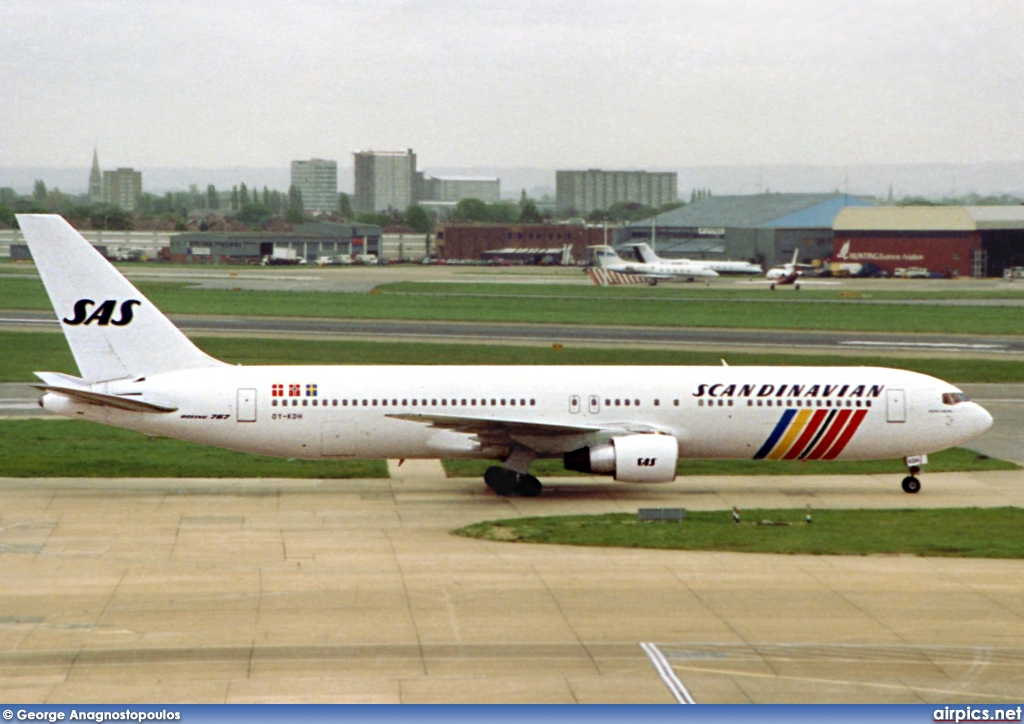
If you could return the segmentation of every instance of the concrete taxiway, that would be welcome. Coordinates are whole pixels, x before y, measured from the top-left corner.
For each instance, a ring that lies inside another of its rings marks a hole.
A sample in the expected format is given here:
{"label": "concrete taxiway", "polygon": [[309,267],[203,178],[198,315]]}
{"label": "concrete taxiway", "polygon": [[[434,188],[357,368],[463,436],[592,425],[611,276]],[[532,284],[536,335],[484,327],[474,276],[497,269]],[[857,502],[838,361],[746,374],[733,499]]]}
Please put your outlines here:
{"label": "concrete taxiway", "polygon": [[698,702],[1019,702],[1024,668],[1024,561],[918,558],[906,556],[786,556],[560,547],[479,541],[450,535],[452,529],[471,522],[511,516],[635,510],[639,507],[895,507],[1024,505],[1024,472],[927,475],[922,494],[907,497],[893,476],[758,478],[687,478],[666,486],[632,486],[576,480],[550,483],[538,499],[498,499],[475,480],[445,480],[437,462],[406,461],[389,479],[344,481],[290,480],[0,479],[0,698],[27,703],[102,702],[671,702],[688,699]]}

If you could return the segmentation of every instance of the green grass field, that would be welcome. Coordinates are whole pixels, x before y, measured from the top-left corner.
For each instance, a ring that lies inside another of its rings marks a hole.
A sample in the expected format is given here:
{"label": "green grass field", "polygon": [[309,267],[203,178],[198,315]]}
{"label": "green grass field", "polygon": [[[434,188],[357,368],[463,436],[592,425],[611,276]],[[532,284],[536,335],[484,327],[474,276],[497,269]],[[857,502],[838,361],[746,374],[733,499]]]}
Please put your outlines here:
{"label": "green grass field", "polygon": [[[0,477],[132,477],[367,478],[388,477],[385,462],[378,460],[290,460],[239,453],[163,438],[151,438],[139,433],[85,421],[54,419],[0,419]],[[678,466],[679,475],[709,475],[892,474],[895,480],[905,472],[902,461],[819,461],[803,464],[791,461],[743,461],[682,461]],[[1014,463],[986,458],[968,450],[953,449],[931,455],[926,472],[1009,470],[1018,468]],[[448,476],[478,478],[493,461],[449,460],[443,462]],[[560,460],[540,460],[533,465],[532,472],[541,478],[579,475],[564,470]]]}
{"label": "green grass field", "polygon": [[[869,461],[844,461],[840,460],[820,461],[756,460],[684,460],[678,461],[677,476],[764,475],[776,476],[807,475],[893,475],[896,480],[906,474],[906,467],[902,459]],[[1015,463],[989,458],[964,448],[954,448],[929,455],[929,463],[924,469],[925,474],[947,472],[1013,470],[1020,469]],[[448,477],[471,478],[482,477],[488,466],[500,464],[496,461],[456,459],[443,461]],[[530,472],[543,479],[553,477],[578,477],[582,474],[564,470],[561,459],[543,459],[534,462]]]}
{"label": "green grass field", "polygon": [[387,465],[383,460],[289,460],[228,451],[165,438],[150,438],[140,433],[84,421],[55,419],[0,420],[0,477],[157,477],[180,478],[204,477],[215,478],[388,478]]}
{"label": "green grass field", "polygon": [[[873,356],[852,356],[774,353],[725,353],[676,350],[567,347],[563,348],[431,343],[405,343],[265,338],[198,337],[194,340],[202,349],[217,358],[233,364],[324,364],[499,365],[719,365],[724,357],[730,365],[882,366],[913,370],[956,383],[978,382],[1009,383],[1024,382],[1024,365],[1012,360]],[[33,381],[35,371],[53,371],[77,374],[77,369],[64,337],[56,331],[49,333],[19,332],[0,332],[0,381]]]}
{"label": "green grass field", "polygon": [[907,554],[923,556],[1024,559],[1024,508],[987,508],[890,510],[812,510],[812,523],[806,525],[804,508],[773,510],[742,510],[740,524],[734,524],[730,511],[687,511],[685,522],[639,522],[635,514],[525,518],[482,522],[453,531],[457,535],[497,541],[591,546],[794,554],[837,555]]}
{"label": "green grass field", "polygon": [[[1017,334],[1024,326],[1024,306],[956,306],[919,303],[947,299],[948,295],[892,291],[885,293],[885,304],[865,304],[863,298],[845,298],[840,291],[781,293],[763,290],[663,289],[602,288],[570,285],[449,284],[401,283],[382,285],[375,294],[198,289],[188,284],[140,282],[137,287],[166,313],[195,314],[457,321],[742,328],[935,333],[998,335]],[[49,309],[49,303],[38,278],[5,278],[0,281],[0,309]],[[1019,295],[1016,288],[991,293],[988,298],[996,300]]]}

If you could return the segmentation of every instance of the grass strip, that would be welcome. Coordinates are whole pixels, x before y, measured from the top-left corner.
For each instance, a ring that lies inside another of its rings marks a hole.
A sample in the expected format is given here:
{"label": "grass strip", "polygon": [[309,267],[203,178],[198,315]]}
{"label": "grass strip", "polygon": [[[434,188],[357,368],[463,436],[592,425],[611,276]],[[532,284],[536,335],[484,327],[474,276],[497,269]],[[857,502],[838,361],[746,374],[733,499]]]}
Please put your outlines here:
{"label": "grass strip", "polygon": [[[841,355],[769,353],[728,353],[685,350],[567,347],[558,350],[551,347],[474,344],[379,342],[269,338],[198,337],[193,340],[205,351],[217,358],[233,364],[418,365],[602,365],[645,366],[719,365],[724,357],[733,366],[767,365],[810,366],[880,366],[912,370],[954,382],[995,383],[1024,383],[1024,366],[1014,360]],[[0,331],[0,381],[33,381],[35,371],[56,371],[77,374],[77,368],[63,335],[55,331],[51,333]]]}
{"label": "grass strip", "polygon": [[988,508],[871,510],[824,509],[812,511],[812,524],[805,524],[805,509],[754,509],[741,511],[741,523],[733,523],[731,511],[687,511],[684,522],[639,522],[636,514],[624,513],[590,516],[535,517],[482,522],[455,530],[455,535],[496,541],[591,546],[786,554],[849,555],[906,554],[918,556],[1024,559],[1024,508]]}
{"label": "grass strip", "polygon": [[[862,461],[826,460],[805,461],[789,460],[695,460],[686,459],[678,461],[677,476],[745,476],[850,475],[895,475],[894,482],[898,482],[906,473],[906,466],[902,459]],[[929,464],[923,468],[924,474],[952,472],[980,472],[1014,470],[1021,469],[1016,463],[992,458],[964,448],[952,448],[929,455]],[[456,459],[442,461],[447,475],[452,478],[481,478],[488,466],[502,464],[497,461]],[[583,474],[564,470],[562,461],[557,459],[535,460],[530,472],[541,479],[553,477],[578,477]]]}
{"label": "grass strip", "polygon": [[208,478],[309,478],[320,479],[389,477],[386,462],[382,460],[289,460],[229,451],[166,438],[149,438],[141,433],[84,421],[55,419],[0,420],[0,477],[57,477]]}
{"label": "grass strip", "polygon": [[[1024,326],[1024,306],[961,306],[918,304],[865,305],[838,297],[827,297],[835,303],[808,305],[811,296],[791,297],[764,290],[738,298],[717,296],[639,295],[633,290],[595,288],[588,294],[578,294],[574,285],[546,286],[547,296],[516,293],[508,284],[481,285],[494,293],[469,297],[464,293],[436,293],[366,294],[323,292],[199,289],[184,283],[141,282],[136,286],[166,313],[288,317],[581,324],[716,328],[781,329],[994,335],[1013,333]],[[0,280],[0,309],[46,309],[50,308],[39,279],[7,278]]]}

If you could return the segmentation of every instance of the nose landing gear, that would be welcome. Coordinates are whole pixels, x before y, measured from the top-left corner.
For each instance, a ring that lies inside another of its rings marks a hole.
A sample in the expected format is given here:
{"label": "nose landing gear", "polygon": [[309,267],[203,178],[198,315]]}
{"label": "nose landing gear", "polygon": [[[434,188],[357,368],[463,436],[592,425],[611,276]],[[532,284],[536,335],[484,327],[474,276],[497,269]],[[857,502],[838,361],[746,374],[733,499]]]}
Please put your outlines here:
{"label": "nose landing gear", "polygon": [[909,475],[902,480],[902,489],[909,494],[915,494],[919,492],[921,488],[921,484],[919,480],[916,476],[920,473],[920,469],[917,465],[908,466]]}

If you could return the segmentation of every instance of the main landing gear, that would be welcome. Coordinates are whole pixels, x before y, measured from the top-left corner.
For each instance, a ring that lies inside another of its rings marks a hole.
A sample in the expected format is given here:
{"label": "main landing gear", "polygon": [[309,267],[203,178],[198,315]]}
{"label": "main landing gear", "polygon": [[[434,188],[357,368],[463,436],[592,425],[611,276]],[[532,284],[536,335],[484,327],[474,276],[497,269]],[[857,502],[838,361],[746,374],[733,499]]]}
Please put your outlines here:
{"label": "main landing gear", "polygon": [[542,483],[535,477],[526,473],[519,473],[509,469],[497,466],[492,466],[486,470],[484,477],[485,484],[497,494],[504,497],[518,496],[523,497],[534,497],[539,496],[542,490]]}
{"label": "main landing gear", "polygon": [[917,476],[921,469],[917,466],[908,466],[909,475],[902,480],[902,487],[905,492],[911,494],[915,494],[919,492],[921,488],[921,484]]}
{"label": "main landing gear", "polygon": [[512,449],[505,463],[505,467],[493,466],[487,469],[484,476],[485,483],[497,494],[504,497],[518,496],[523,497],[538,497],[542,490],[542,484],[538,479],[528,473],[529,468],[537,455],[532,449],[516,445]]}

